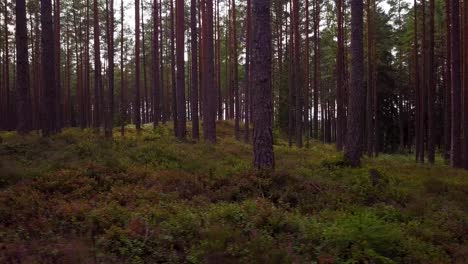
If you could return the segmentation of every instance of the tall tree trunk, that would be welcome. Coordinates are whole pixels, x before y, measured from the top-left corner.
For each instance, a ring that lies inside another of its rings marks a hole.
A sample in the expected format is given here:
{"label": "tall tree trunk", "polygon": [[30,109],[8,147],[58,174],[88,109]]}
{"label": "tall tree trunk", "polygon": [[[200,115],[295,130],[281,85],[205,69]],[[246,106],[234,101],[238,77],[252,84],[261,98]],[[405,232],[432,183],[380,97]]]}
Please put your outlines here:
{"label": "tall tree trunk", "polygon": [[344,80],[345,76],[344,67],[344,47],[343,24],[343,0],[336,0],[337,12],[337,20],[338,18],[337,27],[337,41],[338,45],[337,52],[337,92],[337,105],[336,142],[337,150],[343,150],[344,134],[345,111],[344,106]]}
{"label": "tall tree trunk", "polygon": [[462,122],[461,118],[462,102],[461,76],[460,61],[461,57],[460,48],[460,25],[459,0],[451,0],[451,16],[450,18],[452,27],[451,28],[451,65],[452,101],[452,109],[451,150],[451,165],[457,168],[462,167],[461,134],[461,126]]}
{"label": "tall tree trunk", "polygon": [[367,105],[366,114],[367,136],[366,140],[367,142],[367,154],[369,157],[373,157],[374,143],[375,134],[374,127],[374,115],[373,117],[374,109],[374,104],[373,97],[374,89],[373,85],[374,83],[373,76],[374,78],[373,51],[373,31],[372,27],[374,23],[373,17],[374,15],[371,8],[371,0],[367,0],[366,6],[367,20],[367,82],[367,86],[366,107]]}
{"label": "tall tree trunk", "polygon": [[235,123],[235,137],[238,141],[240,138],[240,127],[239,127],[241,111],[240,110],[240,96],[238,84],[238,63],[237,40],[237,30],[236,9],[236,5],[235,0],[232,0],[231,13],[232,11],[232,36],[231,40],[232,62],[232,78],[231,76],[234,101],[235,117],[234,115]]}
{"label": "tall tree trunk", "polygon": [[464,130],[463,138],[464,136],[463,150],[464,156],[463,161],[463,165],[464,169],[468,169],[468,1],[464,0],[463,3],[463,28],[462,26],[463,32],[463,65],[464,63],[463,70],[463,88],[464,86],[463,111],[464,115],[463,116],[463,132]]}
{"label": "tall tree trunk", "polygon": [[363,136],[365,119],[364,104],[366,96],[363,81],[364,70],[363,47],[363,0],[351,0],[351,50],[352,54],[351,67],[351,85],[348,100],[349,114],[348,112],[346,141],[345,158],[348,163],[352,166],[359,166],[363,148]]}
{"label": "tall tree trunk", "polygon": [[205,96],[204,95],[203,118],[203,122],[204,136],[205,140],[212,143],[216,143],[216,122],[215,124],[216,116],[215,93],[214,86],[214,80],[213,76],[214,72],[213,32],[213,0],[205,0],[206,4],[205,9],[205,18],[203,22],[206,26],[204,37],[206,57],[206,86],[204,90]]}
{"label": "tall tree trunk", "polygon": [[180,139],[186,139],[186,116],[185,93],[185,77],[184,54],[185,40],[184,27],[184,0],[177,0],[176,5],[176,41],[177,71],[177,86],[176,90],[177,110],[177,131],[176,136]]}
{"label": "tall tree trunk", "polygon": [[160,99],[159,101],[161,105],[161,120],[163,124],[165,124],[167,120],[167,112],[165,106],[166,106],[166,102],[165,97],[166,95],[164,87],[165,87],[164,82],[164,67],[163,50],[164,36],[163,32],[162,15],[162,0],[160,0],[159,3],[159,25],[161,30],[160,35],[160,72],[161,70],[160,76],[161,80],[160,81],[161,86],[160,89]]}
{"label": "tall tree trunk", "polygon": [[94,60],[95,68],[94,83],[95,87],[94,88],[95,92],[94,97],[94,128],[98,131],[102,123],[102,116],[103,106],[102,102],[103,98],[103,93],[101,71],[100,48],[100,37],[99,14],[99,10],[98,1],[94,0],[94,18],[93,16],[94,24]]}
{"label": "tall tree trunk", "polygon": [[[107,30],[108,52],[108,99],[106,115],[105,130],[105,135],[108,139],[112,137],[113,122],[114,110],[114,0],[106,0],[107,12]],[[109,6],[107,1],[110,1]]]}
{"label": "tall tree trunk", "polygon": [[320,0],[314,0],[314,6],[315,4],[314,13],[314,81],[313,102],[314,106],[313,129],[313,135],[315,139],[319,139],[319,132],[318,134],[319,129],[318,112],[319,93],[320,87],[320,50],[320,26],[319,28],[320,20]]}
{"label": "tall tree trunk", "polygon": [[198,58],[197,27],[197,0],[191,0],[190,12],[191,18],[190,16],[191,38],[191,92],[191,102],[192,134],[192,138],[199,141],[199,120],[198,97]]}
{"label": "tall tree trunk", "polygon": [[16,75],[17,86],[16,97],[17,119],[17,131],[21,134],[28,133],[31,128],[31,116],[30,83],[28,53],[27,21],[26,18],[26,7],[25,0],[18,0],[16,3],[16,44],[17,66]]}
{"label": "tall tree trunk", "polygon": [[135,102],[133,107],[134,109],[134,120],[137,131],[139,134],[141,131],[141,117],[140,94],[140,9],[140,0],[135,0]]}
{"label": "tall tree trunk", "polygon": [[217,66],[216,70],[217,74],[217,86],[218,94],[217,92],[218,98],[218,120],[223,120],[223,111],[222,104],[223,96],[222,98],[221,79],[221,34],[220,15],[220,11],[219,4],[220,0],[216,0],[216,18],[217,23],[216,27],[217,33],[217,45],[216,50],[217,56]]}
{"label": "tall tree trunk", "polygon": [[143,89],[144,93],[143,100],[143,105],[142,109],[143,113],[142,119],[144,124],[149,122],[149,105],[147,79],[146,53],[146,49],[145,44],[146,46],[145,35],[144,13],[144,4],[142,0],[141,5],[141,21],[142,43],[142,56],[143,78]]}
{"label": "tall tree trunk", "polygon": [[160,57],[159,48],[160,50],[159,41],[160,28],[159,21],[159,17],[158,0],[154,0],[153,3],[153,53],[152,52],[153,58],[153,99],[152,106],[153,124],[153,128],[156,128],[159,124],[160,119],[161,115],[160,104],[161,94],[160,96],[161,91],[160,64]]}
{"label": "tall tree trunk", "polygon": [[434,58],[434,24],[435,0],[429,0],[429,43],[428,52],[429,50],[428,59],[428,68],[429,72],[428,77],[427,98],[428,102],[427,107],[428,133],[427,140],[427,158],[429,163],[433,164],[435,160],[435,123],[434,125],[435,119],[435,104],[436,78],[436,72]]}
{"label": "tall tree trunk", "polygon": [[422,33],[421,48],[421,56],[422,54],[421,63],[422,61],[420,72],[422,73],[420,93],[419,101],[420,107],[420,118],[419,122],[420,138],[419,162],[424,163],[425,158],[426,126],[425,128],[426,111],[427,101],[426,101],[427,77],[426,67],[427,59],[426,30],[426,20],[425,13],[426,15],[425,0],[421,0],[422,24],[421,29]]}
{"label": "tall tree trunk", "polygon": [[250,107],[250,101],[251,69],[251,52],[252,42],[251,44],[252,35],[251,31],[252,27],[251,23],[252,15],[252,11],[251,0],[247,0],[246,21],[246,50],[245,73],[245,100],[244,105],[245,103],[244,110],[245,119],[244,132],[244,140],[247,144],[250,139],[250,111],[249,113]]}
{"label": "tall tree trunk", "polygon": [[253,88],[253,122],[254,126],[253,135],[254,166],[259,169],[273,169],[275,165],[273,147],[272,124],[272,110],[271,67],[272,60],[271,56],[271,35],[270,0],[253,0],[254,24],[252,59]]}
{"label": "tall tree trunk", "polygon": [[54,24],[54,37],[55,67],[56,77],[55,82],[56,82],[55,86],[56,92],[56,127],[58,131],[62,128],[63,124],[62,115],[63,103],[61,97],[61,92],[62,94],[60,75],[61,77],[61,64],[60,33],[61,29],[60,18],[60,0],[54,0],[54,16],[53,20]]}
{"label": "tall tree trunk", "polygon": [[[83,109],[80,111],[81,119],[81,128],[89,127],[92,119],[90,91],[90,45],[89,47],[90,41],[90,4],[89,0],[87,0],[86,5],[86,34],[85,38],[84,71],[84,77],[82,72],[80,78],[84,79],[82,87],[84,91],[83,95],[82,102],[79,109]],[[99,98],[97,97],[99,93],[96,93],[96,86],[95,89],[95,103]],[[81,40],[81,30],[80,32],[80,42]]]}
{"label": "tall tree trunk", "polygon": [[125,134],[126,109],[126,104],[124,82],[125,82],[124,75],[124,7],[123,0],[121,0],[121,25],[120,46],[120,111],[121,133],[122,138]]}
{"label": "tall tree trunk", "polygon": [[444,157],[445,161],[450,162],[451,138],[451,33],[450,4],[450,0],[445,0],[445,24],[446,30],[445,34],[446,44],[445,74],[444,79],[445,83],[444,88]]}
{"label": "tall tree trunk", "polygon": [[420,97],[420,93],[419,58],[418,32],[418,23],[417,6],[417,2],[418,1],[414,0],[414,39],[413,43],[414,47],[414,78],[415,100],[414,98],[415,104],[415,128],[416,132],[415,143],[415,147],[416,161],[419,161],[420,154],[421,138],[420,123],[421,115]]}
{"label": "tall tree trunk", "polygon": [[[44,91],[43,96],[43,104],[42,113],[44,122],[42,130],[43,136],[47,137],[56,133],[56,98],[55,65],[51,63],[42,63],[42,74]],[[53,24],[52,17],[52,5],[51,0],[41,0],[41,12],[42,58],[42,62],[55,61]]]}
{"label": "tall tree trunk", "polygon": [[174,0],[170,0],[170,49],[171,71],[171,78],[172,106],[173,127],[176,137],[177,135],[177,131],[178,131],[177,127],[178,123],[177,119],[178,117],[177,111],[176,86],[176,71],[175,66],[176,68],[175,47],[175,37],[174,4]]}
{"label": "tall tree trunk", "polygon": [[[5,1],[4,8],[4,38],[5,43],[4,50],[4,83],[5,99],[4,106],[5,112],[4,110],[5,116],[4,120],[5,122],[5,128],[8,130],[12,129],[11,122],[11,111],[10,104],[11,106],[10,82],[10,72],[9,65],[10,67],[9,44],[9,30],[8,26],[9,22],[8,9],[7,1]],[[41,17],[42,19],[42,14]]]}
{"label": "tall tree trunk", "polygon": [[294,38],[293,42],[294,44],[293,51],[293,76],[290,76],[294,79],[295,99],[295,125],[296,145],[301,149],[303,145],[302,136],[302,120],[303,116],[302,97],[302,91],[300,70],[300,51],[300,39],[299,26],[300,22],[299,11],[299,0],[293,0],[293,34]]}
{"label": "tall tree trunk", "polygon": [[306,137],[306,147],[309,147],[310,141],[309,111],[310,107],[310,102],[309,98],[310,90],[310,51],[310,40],[309,36],[310,30],[309,25],[310,27],[309,16],[309,0],[305,0],[305,55],[304,65],[305,63],[304,72],[304,98],[305,102],[304,109],[304,121]]}

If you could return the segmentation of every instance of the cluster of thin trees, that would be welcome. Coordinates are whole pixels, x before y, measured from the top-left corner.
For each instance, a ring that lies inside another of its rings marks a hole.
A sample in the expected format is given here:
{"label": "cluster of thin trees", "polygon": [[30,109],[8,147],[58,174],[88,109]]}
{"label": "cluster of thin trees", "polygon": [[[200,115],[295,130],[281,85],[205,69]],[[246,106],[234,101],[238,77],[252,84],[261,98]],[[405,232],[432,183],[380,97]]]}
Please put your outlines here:
{"label": "cluster of thin trees", "polygon": [[[70,126],[92,127],[110,139],[114,125],[119,125],[123,136],[126,124],[131,123],[140,131],[144,123],[152,123],[154,127],[171,120],[177,137],[199,139],[202,123],[204,141],[216,143],[216,120],[233,120],[235,139],[253,140],[256,167],[274,167],[273,146],[273,125],[288,134],[290,145],[309,146],[311,138],[336,143],[337,150],[344,150],[346,160],[357,167],[364,152],[370,157],[376,155],[388,144],[391,132],[381,120],[389,116],[398,121],[400,147],[414,148],[417,161],[434,163],[437,146],[454,167],[468,167],[468,1],[446,0],[444,4],[445,41],[443,60],[437,60],[436,47],[435,0],[414,2],[413,15],[403,12],[403,2],[399,0],[390,3],[397,11],[395,26],[409,27],[408,20],[412,20],[412,40],[392,46],[392,64],[401,76],[409,76],[408,87],[401,81],[397,80],[394,102],[382,97],[381,60],[379,38],[382,15],[375,0],[326,1],[316,0],[223,0],[135,0],[132,4],[134,11],[134,28],[130,29],[125,16],[127,8],[121,0],[118,17],[113,0],[51,0],[33,1],[18,0],[14,3],[4,2],[1,40],[0,129],[9,130],[17,129],[22,134],[36,129],[46,137]],[[11,41],[10,30],[15,21],[15,42]],[[324,42],[334,47],[332,54],[324,48]],[[192,132],[186,131],[189,120]],[[334,14],[332,26],[329,14]],[[396,115],[386,108],[396,109]],[[14,8],[16,17],[9,15]],[[334,36],[330,42],[327,34]]]}

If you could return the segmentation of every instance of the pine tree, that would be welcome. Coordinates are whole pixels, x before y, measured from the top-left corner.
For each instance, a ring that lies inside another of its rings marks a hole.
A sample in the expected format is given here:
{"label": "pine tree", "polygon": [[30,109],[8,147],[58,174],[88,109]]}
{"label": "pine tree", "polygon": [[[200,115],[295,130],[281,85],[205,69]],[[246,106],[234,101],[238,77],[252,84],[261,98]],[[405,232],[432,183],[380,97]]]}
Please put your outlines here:
{"label": "pine tree", "polygon": [[141,131],[141,116],[140,93],[140,9],[140,0],[135,0],[135,99],[133,108],[134,114],[134,120],[137,131],[139,134]]}
{"label": "pine tree", "polygon": [[198,97],[198,58],[197,27],[197,0],[191,0],[190,11],[190,16],[191,38],[191,85],[191,115],[192,121],[192,138],[199,141],[199,120]]}
{"label": "pine tree", "polygon": [[176,91],[177,109],[177,132],[176,134],[179,139],[185,139],[186,135],[186,117],[185,94],[185,78],[184,55],[185,40],[184,27],[184,0],[177,0],[176,5],[176,49],[177,65],[177,79],[176,83],[177,87]]}
{"label": "pine tree", "polygon": [[254,166],[259,169],[273,169],[275,165],[273,146],[272,123],[272,116],[273,110],[272,106],[271,71],[271,65],[272,61],[271,54],[272,39],[270,9],[270,0],[253,0],[254,25],[252,59],[253,93],[253,136]]}
{"label": "pine tree", "polygon": [[355,167],[360,165],[360,160],[363,148],[363,129],[365,121],[364,104],[366,96],[363,81],[364,70],[363,47],[363,0],[351,0],[351,48],[352,56],[351,65],[351,82],[348,100],[348,105],[349,109],[347,123],[345,158],[350,165]]}
{"label": "pine tree", "polygon": [[16,3],[16,44],[17,66],[16,75],[17,87],[16,98],[17,120],[17,131],[21,134],[28,133],[31,128],[31,116],[30,85],[28,50],[27,24],[26,15],[26,5],[25,0],[18,0]]}
{"label": "pine tree", "polygon": [[[47,137],[56,133],[56,98],[55,65],[52,63],[42,63],[42,75],[44,92],[42,100],[43,104],[42,111],[43,126],[42,128],[43,136]],[[53,24],[52,17],[52,5],[51,0],[41,0],[41,37],[42,47],[42,62],[55,61]]]}
{"label": "pine tree", "polygon": [[451,23],[451,74],[452,94],[451,99],[452,111],[451,126],[452,124],[451,134],[451,165],[457,168],[462,167],[461,134],[461,127],[462,121],[461,117],[462,103],[461,74],[461,66],[460,59],[461,61],[460,44],[460,25],[459,0],[451,0],[451,15],[450,19]]}

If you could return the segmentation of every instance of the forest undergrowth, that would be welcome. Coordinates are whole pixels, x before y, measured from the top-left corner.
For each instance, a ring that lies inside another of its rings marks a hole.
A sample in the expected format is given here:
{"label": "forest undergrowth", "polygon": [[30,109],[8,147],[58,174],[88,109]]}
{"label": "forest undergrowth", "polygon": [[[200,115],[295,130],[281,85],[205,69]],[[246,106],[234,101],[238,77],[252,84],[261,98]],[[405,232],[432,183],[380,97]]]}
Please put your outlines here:
{"label": "forest undergrowth", "polygon": [[136,135],[134,129],[128,128],[123,138],[116,128],[112,142],[89,130],[68,129],[48,139],[34,134],[23,137],[11,132],[0,132],[0,263],[359,263],[466,263],[468,256],[468,172],[448,167],[439,156],[436,165],[419,165],[408,155],[382,155],[374,159],[364,159],[362,168],[348,168],[334,146],[311,140],[309,148],[288,147],[286,140],[277,132],[275,145],[276,171],[259,173],[251,168],[252,146],[234,140],[232,123],[218,123],[218,141],[216,145],[179,141],[173,136],[169,124],[153,130],[150,126],[145,127],[141,135]]}

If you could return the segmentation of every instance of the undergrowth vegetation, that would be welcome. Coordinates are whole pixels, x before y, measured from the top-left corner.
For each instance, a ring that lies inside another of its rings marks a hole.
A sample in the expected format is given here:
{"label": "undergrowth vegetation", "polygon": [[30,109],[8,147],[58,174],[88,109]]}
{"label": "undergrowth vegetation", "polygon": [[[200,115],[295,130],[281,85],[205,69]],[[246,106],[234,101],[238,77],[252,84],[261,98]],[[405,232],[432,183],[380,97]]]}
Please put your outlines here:
{"label": "undergrowth vegetation", "polygon": [[289,148],[280,137],[275,141],[276,173],[259,173],[251,169],[251,146],[234,140],[230,123],[218,123],[218,145],[176,141],[167,125],[154,130],[147,126],[140,136],[131,128],[123,138],[116,132],[112,141],[107,141],[89,130],[69,129],[47,140],[34,135],[24,137],[2,131],[0,149],[0,263],[238,263],[465,263],[468,257],[468,172],[449,168],[440,161],[434,166],[416,164],[411,156],[382,155],[375,159],[365,159],[362,168],[354,169],[345,166],[339,153],[334,150],[334,146],[312,141],[308,149]]}

